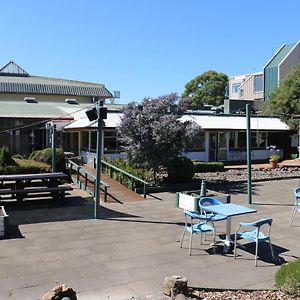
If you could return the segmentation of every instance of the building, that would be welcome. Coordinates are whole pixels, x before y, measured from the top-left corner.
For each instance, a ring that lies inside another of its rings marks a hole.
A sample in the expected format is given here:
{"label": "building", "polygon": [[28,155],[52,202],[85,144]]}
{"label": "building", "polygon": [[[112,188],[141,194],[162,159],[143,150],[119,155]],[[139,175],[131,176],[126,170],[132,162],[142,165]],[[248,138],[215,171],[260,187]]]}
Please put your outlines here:
{"label": "building", "polygon": [[[204,130],[198,135],[197,135],[183,154],[193,160],[207,161],[237,162],[246,161],[246,117],[241,115],[211,114],[188,113],[181,118],[185,121],[188,120],[196,123]],[[296,148],[289,147],[292,133],[287,125],[282,122],[277,118],[255,116],[251,117],[252,145],[252,159],[255,161],[266,161],[270,153],[266,146],[272,145],[276,145],[279,151],[280,158],[289,157],[291,152],[296,152]],[[86,163],[93,164],[96,157],[96,137],[97,121],[90,122],[85,118],[73,122],[64,127],[64,131],[78,133],[78,153]],[[103,142],[104,156],[111,158],[121,157],[122,153],[118,142],[117,127],[121,124],[122,113],[118,111],[108,111],[108,116],[105,122]]]}
{"label": "building", "polygon": [[94,106],[95,101],[107,99],[113,97],[103,84],[94,83],[30,75],[30,74],[12,61],[0,69],[0,143],[9,147],[13,153],[29,154],[34,150],[43,149],[49,145],[49,127],[56,123],[58,132],[57,141],[57,145],[68,151],[77,151],[78,147],[78,141],[77,134],[70,133],[61,131],[63,127],[83,115],[86,108]]}
{"label": "building", "polygon": [[224,100],[224,112],[228,114],[241,113],[245,112],[245,105],[250,104],[254,111],[260,110],[261,104],[263,100],[263,72],[256,73],[236,76],[229,78],[229,99]]}
{"label": "building", "polygon": [[264,99],[267,100],[268,94],[275,88],[279,85],[279,83],[286,75],[291,68],[292,67],[300,63],[300,41],[292,44],[285,45],[287,44],[282,45],[279,49],[273,56],[266,64],[263,69],[264,79]]}

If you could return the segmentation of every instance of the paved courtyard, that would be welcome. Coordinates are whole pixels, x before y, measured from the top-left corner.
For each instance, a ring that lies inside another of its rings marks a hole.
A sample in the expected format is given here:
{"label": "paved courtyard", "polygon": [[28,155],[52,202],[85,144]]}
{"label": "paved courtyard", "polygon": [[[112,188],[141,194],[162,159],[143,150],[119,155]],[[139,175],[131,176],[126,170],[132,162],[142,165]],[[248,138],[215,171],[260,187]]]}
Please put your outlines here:
{"label": "paved courtyard", "polygon": [[[294,226],[289,228],[289,217],[292,209],[293,199],[292,191],[298,184],[298,179],[292,179],[257,183],[253,184],[253,201],[258,213],[232,219],[233,230],[239,220],[250,221],[263,217],[272,217],[274,221],[272,228],[272,240],[277,259],[277,265],[272,263],[267,251],[258,262],[258,267],[253,267],[254,249],[253,244],[248,244],[245,250],[238,250],[239,256],[235,261],[232,254],[223,255],[220,247],[218,254],[211,254],[209,242],[201,246],[195,236],[192,256],[187,255],[187,238],[182,249],[178,247],[183,228],[183,215],[181,210],[174,207],[175,193],[157,193],[145,200],[123,204],[115,203],[106,203],[101,208],[101,220],[92,220],[93,203],[87,199],[88,195],[76,188],[62,204],[51,201],[27,203],[21,209],[8,205],[7,210],[10,216],[12,238],[0,240],[0,299],[28,299],[32,300],[37,299],[58,284],[66,283],[75,289],[79,300],[114,299],[163,299],[162,286],[165,277],[176,274],[188,277],[190,286],[229,288],[274,288],[274,275],[282,262],[296,259],[300,252],[300,244],[298,240],[300,232],[300,213],[295,219]],[[231,202],[247,205],[247,197],[244,184],[227,187],[231,195]],[[218,222],[217,229],[220,234],[225,231],[225,222]]]}

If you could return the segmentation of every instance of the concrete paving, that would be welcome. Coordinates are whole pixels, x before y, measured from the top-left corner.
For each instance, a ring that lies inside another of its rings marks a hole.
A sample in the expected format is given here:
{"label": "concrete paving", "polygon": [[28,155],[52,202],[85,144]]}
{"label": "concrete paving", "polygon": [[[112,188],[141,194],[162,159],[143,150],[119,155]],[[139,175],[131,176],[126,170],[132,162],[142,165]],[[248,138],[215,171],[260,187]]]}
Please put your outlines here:
{"label": "concrete paving", "polygon": [[[184,243],[184,248],[179,248],[179,242],[183,228],[183,217],[182,210],[174,207],[175,193],[157,193],[145,200],[122,204],[118,203],[106,203],[101,208],[101,220],[93,220],[93,203],[87,198],[87,194],[77,189],[62,203],[51,201],[41,201],[26,202],[21,209],[9,204],[6,208],[11,220],[11,238],[0,240],[0,299],[16,300],[37,299],[58,284],[65,283],[76,289],[79,300],[114,299],[164,299],[161,291],[164,278],[175,274],[189,277],[189,286],[228,288],[274,288],[274,275],[282,263],[293,260],[300,255],[300,246],[298,240],[300,229],[300,214],[295,219],[294,226],[289,228],[289,219],[293,203],[292,191],[298,184],[298,179],[253,183],[253,201],[258,213],[232,219],[232,230],[240,220],[249,221],[263,217],[272,217],[274,221],[272,228],[272,240],[277,259],[277,266],[271,261],[268,247],[261,247],[261,258],[256,269],[253,264],[254,254],[253,244],[248,244],[245,250],[238,249],[238,257],[235,261],[232,254],[223,255],[221,245],[215,255],[211,253],[210,239],[202,245],[195,238],[192,252],[192,256],[188,256],[188,237]],[[231,193],[231,202],[247,205],[247,197],[244,184],[228,186],[224,191]],[[219,222],[216,229],[221,235],[225,230],[225,222]]]}

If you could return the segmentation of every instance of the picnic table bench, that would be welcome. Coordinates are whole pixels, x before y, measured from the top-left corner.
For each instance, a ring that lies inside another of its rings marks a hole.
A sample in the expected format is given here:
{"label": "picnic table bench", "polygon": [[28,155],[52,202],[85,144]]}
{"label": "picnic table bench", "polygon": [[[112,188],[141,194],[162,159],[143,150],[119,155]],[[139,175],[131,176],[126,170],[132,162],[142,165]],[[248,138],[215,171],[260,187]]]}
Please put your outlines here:
{"label": "picnic table bench", "polygon": [[54,173],[49,173],[27,174],[4,175],[0,175],[0,201],[10,199],[16,199],[20,205],[24,199],[24,198],[45,197],[51,196],[54,199],[64,199],[66,190],[67,191],[74,189],[70,186],[62,185],[69,177],[65,173],[59,172]]}

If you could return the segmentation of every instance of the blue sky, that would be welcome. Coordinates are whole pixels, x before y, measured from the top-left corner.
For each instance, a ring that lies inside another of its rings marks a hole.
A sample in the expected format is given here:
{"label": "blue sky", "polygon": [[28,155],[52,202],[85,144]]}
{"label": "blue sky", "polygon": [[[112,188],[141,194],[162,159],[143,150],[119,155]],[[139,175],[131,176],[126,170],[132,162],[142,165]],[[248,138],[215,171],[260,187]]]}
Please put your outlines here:
{"label": "blue sky", "polygon": [[155,97],[173,92],[182,93],[187,82],[207,70],[216,70],[230,76],[260,71],[276,50],[284,43],[288,44],[300,40],[300,0],[277,1],[265,0],[227,0],[202,0],[90,0],[84,1],[72,0],[32,1],[3,0],[1,4],[1,21],[0,66],[5,65],[8,61],[13,60],[31,74],[102,83],[111,91],[118,90],[122,92],[120,102],[140,101],[145,97]]}

